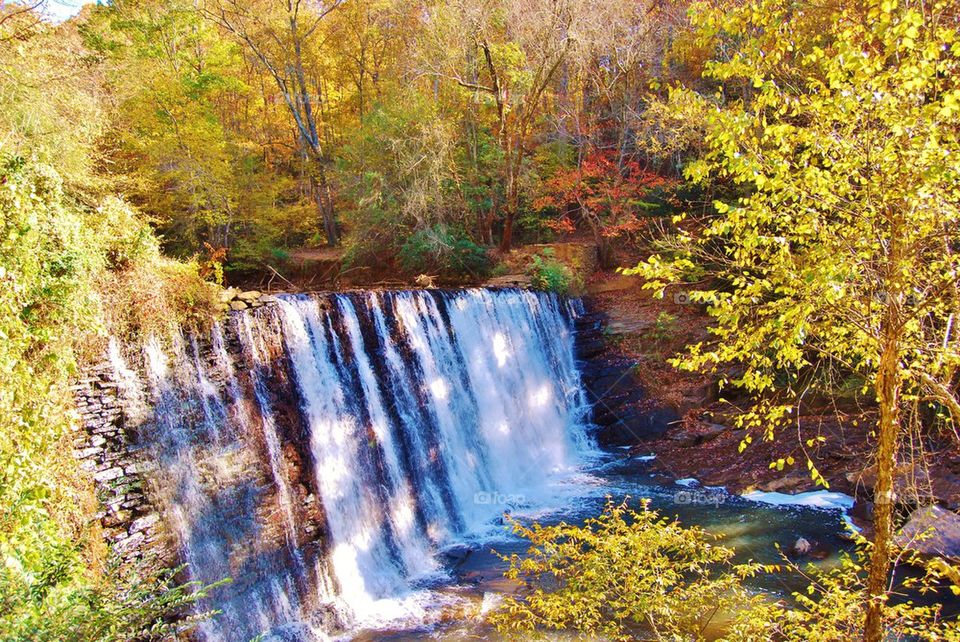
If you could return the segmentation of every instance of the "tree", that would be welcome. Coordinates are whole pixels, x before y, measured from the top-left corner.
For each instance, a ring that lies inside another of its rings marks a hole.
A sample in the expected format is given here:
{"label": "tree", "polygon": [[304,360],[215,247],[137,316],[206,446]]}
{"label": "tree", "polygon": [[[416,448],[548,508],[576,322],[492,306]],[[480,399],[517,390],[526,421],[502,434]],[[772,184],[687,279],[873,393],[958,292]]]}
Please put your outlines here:
{"label": "tree", "polygon": [[[738,363],[744,372],[730,381],[764,398],[744,424],[772,435],[772,425],[795,409],[811,371],[832,368],[864,378],[880,407],[876,435],[875,535],[867,587],[868,603],[863,639],[872,642],[882,639],[881,613],[888,583],[894,506],[893,471],[906,422],[917,415],[919,404],[934,404],[944,422],[960,422],[957,388],[960,342],[956,327],[960,308],[960,126],[960,40],[955,3],[878,0],[832,5],[829,11],[809,11],[772,0],[755,0],[742,4],[695,4],[692,16],[702,40],[722,55],[707,65],[707,77],[722,84],[716,96],[692,96],[701,104],[707,129],[707,155],[685,168],[688,179],[730,182],[744,195],[731,203],[715,202],[716,213],[695,236],[681,232],[670,256],[655,256],[632,271],[651,278],[650,287],[661,288],[695,264],[710,266],[721,286],[692,294],[692,299],[706,303],[715,323],[713,342],[693,346],[676,363],[691,370]],[[788,398],[781,403],[768,396],[785,382]],[[691,99],[689,90],[675,89],[676,95]]]}
{"label": "tree", "polygon": [[[428,53],[435,56],[428,67],[429,73],[448,79],[477,96],[484,95],[492,101],[495,115],[497,138],[503,152],[501,177],[505,195],[501,249],[508,252],[512,244],[514,221],[520,206],[519,179],[523,164],[531,149],[530,137],[541,111],[546,92],[571,51],[577,20],[584,15],[584,4],[578,0],[523,2],[519,0],[487,0],[479,3],[455,2],[438,7],[434,22],[441,40],[432,46]],[[467,34],[467,47],[457,50],[453,43],[462,39]],[[451,51],[458,55],[441,55]]]}
{"label": "tree", "polygon": [[333,195],[326,168],[332,159],[322,143],[315,101],[317,94],[308,80],[306,59],[321,22],[344,1],[336,0],[308,4],[300,0],[261,0],[251,3],[238,0],[211,0],[204,5],[204,14],[240,41],[272,77],[293,120],[304,151],[312,163],[309,179],[319,214],[323,222],[327,243],[332,246],[340,242],[336,222]]}
{"label": "tree", "polygon": [[113,107],[109,137],[114,150],[111,173],[143,210],[155,218],[165,233],[168,250],[190,255],[205,242],[228,247],[231,225],[236,216],[238,193],[236,170],[243,148],[235,144],[217,110],[217,102],[237,87],[238,47],[217,34],[215,27],[204,22],[189,2],[131,2],[120,0],[107,6],[96,6],[81,28],[90,48],[98,52],[104,70]]}
{"label": "tree", "polygon": [[664,178],[643,170],[636,160],[624,160],[618,165],[616,152],[593,152],[588,154],[577,167],[559,170],[543,184],[544,194],[533,203],[535,209],[549,209],[559,213],[558,217],[548,225],[559,231],[574,231],[574,218],[587,224],[599,249],[602,264],[610,267],[612,263],[612,248],[609,241],[637,233],[645,226],[638,214],[652,205],[643,200],[652,190],[669,184]]}

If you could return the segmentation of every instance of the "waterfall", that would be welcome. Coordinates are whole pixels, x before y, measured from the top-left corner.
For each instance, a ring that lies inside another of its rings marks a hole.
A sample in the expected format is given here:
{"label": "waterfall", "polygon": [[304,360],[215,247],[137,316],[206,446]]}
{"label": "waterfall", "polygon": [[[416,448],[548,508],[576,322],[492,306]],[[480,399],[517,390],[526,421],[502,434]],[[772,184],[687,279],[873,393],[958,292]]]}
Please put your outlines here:
{"label": "waterfall", "polygon": [[215,326],[209,337],[175,337],[163,344],[151,340],[143,350],[142,383],[112,345],[111,352],[124,395],[153,407],[152,417],[139,426],[140,439],[160,463],[153,490],[174,544],[192,579],[206,583],[230,576],[234,582],[216,590],[205,607],[223,611],[199,630],[201,640],[232,642],[267,634],[278,639],[313,640],[409,615],[416,616],[424,595],[446,576],[439,553],[445,546],[502,531],[502,512],[551,504],[558,486],[577,471],[592,443],[585,430],[586,401],[573,353],[573,319],[579,308],[555,295],[515,290],[470,289],[459,291],[410,291],[280,296],[276,304],[232,314],[229,323]]}

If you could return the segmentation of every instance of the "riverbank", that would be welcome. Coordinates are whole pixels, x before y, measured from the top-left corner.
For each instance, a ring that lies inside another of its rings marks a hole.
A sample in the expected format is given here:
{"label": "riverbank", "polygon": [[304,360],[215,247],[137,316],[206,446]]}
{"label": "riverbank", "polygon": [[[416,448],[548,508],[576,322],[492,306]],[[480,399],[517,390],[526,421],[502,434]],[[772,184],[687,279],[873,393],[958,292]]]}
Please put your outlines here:
{"label": "riverbank", "polygon": [[[709,339],[709,319],[703,306],[692,303],[686,291],[668,287],[663,299],[655,298],[638,277],[627,277],[611,272],[596,272],[587,281],[585,298],[588,309],[600,318],[604,354],[610,360],[628,361],[630,376],[643,393],[634,402],[640,408],[654,404],[677,413],[661,433],[637,434],[633,446],[634,452],[655,455],[651,469],[673,479],[694,478],[709,486],[723,486],[731,493],[740,494],[756,490],[792,494],[816,490],[805,463],[810,459],[829,484],[830,490],[845,493],[857,499],[852,514],[858,525],[869,530],[875,474],[870,455],[874,447],[872,429],[875,424],[874,404],[868,396],[850,393],[839,399],[808,399],[800,408],[799,415],[770,442],[755,433],[751,444],[740,449],[749,432],[737,427],[737,418],[749,405],[749,400],[729,390],[720,391],[715,377],[678,371],[666,361],[687,345]],[[904,518],[914,506],[933,500],[952,511],[960,510],[960,451],[947,440],[926,436],[921,446],[899,468],[897,491]]]}

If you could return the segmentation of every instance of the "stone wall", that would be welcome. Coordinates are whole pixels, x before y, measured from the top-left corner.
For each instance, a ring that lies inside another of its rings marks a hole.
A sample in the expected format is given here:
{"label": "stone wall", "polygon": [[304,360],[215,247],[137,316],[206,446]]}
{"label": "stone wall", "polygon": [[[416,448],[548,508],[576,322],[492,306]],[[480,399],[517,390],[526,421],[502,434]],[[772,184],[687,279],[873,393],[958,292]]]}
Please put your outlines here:
{"label": "stone wall", "polygon": [[112,365],[107,362],[88,369],[80,379],[71,387],[81,421],[73,437],[74,452],[82,469],[91,475],[100,509],[97,516],[104,530],[105,538],[120,558],[127,562],[133,562],[143,558],[148,553],[170,560],[171,555],[160,517],[148,498],[146,475],[151,470],[151,464],[145,452],[137,447],[118,395],[118,385],[114,378]]}

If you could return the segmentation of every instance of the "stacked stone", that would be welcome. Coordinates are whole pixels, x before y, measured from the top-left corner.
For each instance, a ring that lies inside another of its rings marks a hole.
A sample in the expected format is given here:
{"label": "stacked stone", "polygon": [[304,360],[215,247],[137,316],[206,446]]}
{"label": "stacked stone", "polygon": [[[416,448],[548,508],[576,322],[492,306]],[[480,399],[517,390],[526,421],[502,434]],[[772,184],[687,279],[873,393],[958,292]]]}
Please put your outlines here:
{"label": "stacked stone", "polygon": [[164,535],[160,518],[147,497],[145,475],[151,468],[149,461],[136,447],[127,428],[111,363],[103,363],[87,370],[84,376],[71,387],[81,421],[73,438],[74,454],[80,463],[80,467],[92,476],[100,509],[97,516],[104,530],[105,538],[122,560],[129,562],[141,559],[148,553],[163,557]]}
{"label": "stacked stone", "polygon": [[272,295],[264,294],[256,290],[242,291],[236,288],[227,288],[222,291],[220,298],[221,307],[225,311],[238,311],[250,308],[257,308],[269,303],[273,303],[277,301],[276,297]]}

